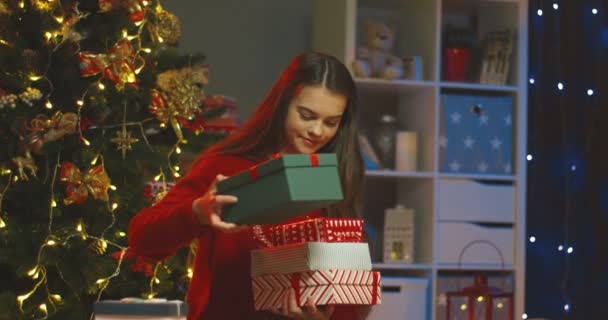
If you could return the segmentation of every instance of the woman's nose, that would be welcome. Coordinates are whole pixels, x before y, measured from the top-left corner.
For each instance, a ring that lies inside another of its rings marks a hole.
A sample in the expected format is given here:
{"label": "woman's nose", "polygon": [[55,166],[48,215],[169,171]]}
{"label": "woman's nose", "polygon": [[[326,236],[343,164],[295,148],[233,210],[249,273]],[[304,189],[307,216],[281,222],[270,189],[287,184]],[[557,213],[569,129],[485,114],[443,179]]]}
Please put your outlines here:
{"label": "woman's nose", "polygon": [[319,122],[315,122],[309,129],[309,134],[316,137],[316,136],[320,136],[322,133],[322,124]]}

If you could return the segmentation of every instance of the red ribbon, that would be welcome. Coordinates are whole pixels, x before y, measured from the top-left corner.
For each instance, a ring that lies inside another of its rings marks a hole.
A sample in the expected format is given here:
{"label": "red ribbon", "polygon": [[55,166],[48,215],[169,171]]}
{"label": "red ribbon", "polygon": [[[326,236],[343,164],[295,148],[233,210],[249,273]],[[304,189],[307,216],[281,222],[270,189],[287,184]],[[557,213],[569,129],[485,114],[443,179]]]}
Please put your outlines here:
{"label": "red ribbon", "polygon": [[377,304],[378,294],[379,277],[379,273],[377,272],[373,272],[373,281],[372,286],[373,284],[372,295],[372,300],[371,304],[373,305]]}
{"label": "red ribbon", "polygon": [[[258,164],[248,169],[251,180],[256,181],[259,177],[258,168]],[[309,155],[310,161],[310,163],[312,167],[318,167],[319,165],[319,161],[318,154],[311,154]],[[276,153],[272,155],[272,159],[275,159],[280,157],[280,153]]]}
{"label": "red ribbon", "polygon": [[316,167],[320,165],[319,164],[318,154],[310,154],[310,159],[311,165],[312,167]]}
{"label": "red ribbon", "polygon": [[292,288],[294,289],[296,298],[296,303],[299,307],[301,305],[300,302],[300,282],[301,274],[297,272],[292,274],[291,281]]}
{"label": "red ribbon", "polygon": [[249,173],[251,180],[255,181],[256,180],[259,178],[258,168],[257,164],[249,169]]}

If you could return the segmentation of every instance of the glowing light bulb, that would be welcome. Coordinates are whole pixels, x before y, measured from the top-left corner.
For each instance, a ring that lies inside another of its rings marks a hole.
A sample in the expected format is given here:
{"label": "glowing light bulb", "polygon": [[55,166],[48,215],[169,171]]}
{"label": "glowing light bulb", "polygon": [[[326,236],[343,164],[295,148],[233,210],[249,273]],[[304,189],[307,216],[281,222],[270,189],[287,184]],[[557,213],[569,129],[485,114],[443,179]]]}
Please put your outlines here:
{"label": "glowing light bulb", "polygon": [[105,85],[104,84],[100,82],[99,84],[98,82],[98,87],[100,90],[104,90],[105,89]]}
{"label": "glowing light bulb", "polygon": [[467,309],[467,308],[466,304],[461,304],[460,309],[461,310],[463,311]]}
{"label": "glowing light bulb", "polygon": [[529,239],[530,242],[533,243],[537,240],[536,239],[534,236],[531,236]]}
{"label": "glowing light bulb", "polygon": [[46,108],[48,109],[52,109],[53,107],[52,103],[49,101],[47,101],[45,105]]}
{"label": "glowing light bulb", "polygon": [[530,161],[533,159],[533,156],[530,154],[528,154],[526,158],[529,162]]}
{"label": "glowing light bulb", "polygon": [[567,253],[570,254],[573,252],[573,247],[569,247],[567,250]]}
{"label": "glowing light bulb", "polygon": [[76,228],[76,229],[78,232],[82,232],[83,231],[83,227],[81,223],[79,223]]}
{"label": "glowing light bulb", "polygon": [[117,203],[113,203],[112,205],[112,209],[113,211],[117,209],[118,205]]}
{"label": "glowing light bulb", "polygon": [[46,244],[50,246],[53,246],[57,244],[54,240],[48,240]]}
{"label": "glowing light bulb", "polygon": [[528,316],[525,312],[522,316],[522,320],[523,318],[524,320],[528,318]]}
{"label": "glowing light bulb", "polygon": [[558,247],[558,251],[563,251],[564,248],[563,245],[559,245]]}
{"label": "glowing light bulb", "polygon": [[558,10],[559,9],[559,5],[556,3],[554,3],[553,6],[554,10]]}
{"label": "glowing light bulb", "polygon": [[477,299],[478,302],[483,302],[484,298],[483,296],[479,296]]}
{"label": "glowing light bulb", "polygon": [[3,219],[0,218],[0,228],[5,228],[6,226],[6,224]]}
{"label": "glowing light bulb", "polygon": [[77,100],[76,103],[77,105],[81,106],[85,105],[84,104],[83,100]]}
{"label": "glowing light bulb", "polygon": [[563,83],[559,82],[557,85],[557,86],[560,91],[564,89],[564,87]]}
{"label": "glowing light bulb", "polygon": [[598,11],[595,7],[594,9],[593,7],[592,12],[594,15],[597,15]]}
{"label": "glowing light bulb", "polygon": [[544,15],[543,14],[543,11],[540,9],[537,10],[537,15],[540,16]]}
{"label": "glowing light bulb", "polygon": [[591,96],[595,93],[594,92],[592,89],[588,89],[587,91],[587,95],[590,96]]}
{"label": "glowing light bulb", "polygon": [[534,78],[530,78],[529,81],[530,84],[534,84],[535,83],[535,79]]}

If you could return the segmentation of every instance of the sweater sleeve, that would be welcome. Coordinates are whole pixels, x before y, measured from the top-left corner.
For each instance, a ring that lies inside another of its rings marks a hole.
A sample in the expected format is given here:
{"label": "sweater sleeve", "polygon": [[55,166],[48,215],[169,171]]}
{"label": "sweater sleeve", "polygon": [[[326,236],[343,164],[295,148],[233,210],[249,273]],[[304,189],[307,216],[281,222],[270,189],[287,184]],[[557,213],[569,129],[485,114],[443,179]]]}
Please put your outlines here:
{"label": "sweater sleeve", "polygon": [[189,173],[174,186],[160,202],[141,211],[131,219],[129,229],[129,245],[134,254],[155,260],[160,260],[171,255],[191,241],[206,232],[210,231],[209,227],[201,225],[192,209],[193,200],[203,195],[208,189],[218,174],[231,175],[247,167],[248,163],[235,157],[230,158],[221,156],[210,156],[196,164]]}

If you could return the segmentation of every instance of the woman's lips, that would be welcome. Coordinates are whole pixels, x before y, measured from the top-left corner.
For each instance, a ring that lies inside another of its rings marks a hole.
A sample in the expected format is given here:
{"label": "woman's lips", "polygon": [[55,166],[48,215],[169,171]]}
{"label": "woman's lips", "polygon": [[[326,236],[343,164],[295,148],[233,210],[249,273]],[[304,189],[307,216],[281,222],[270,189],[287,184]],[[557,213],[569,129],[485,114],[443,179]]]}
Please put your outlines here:
{"label": "woman's lips", "polygon": [[302,137],[302,139],[304,142],[304,143],[306,146],[311,148],[316,146],[318,143],[318,142],[313,140]]}

